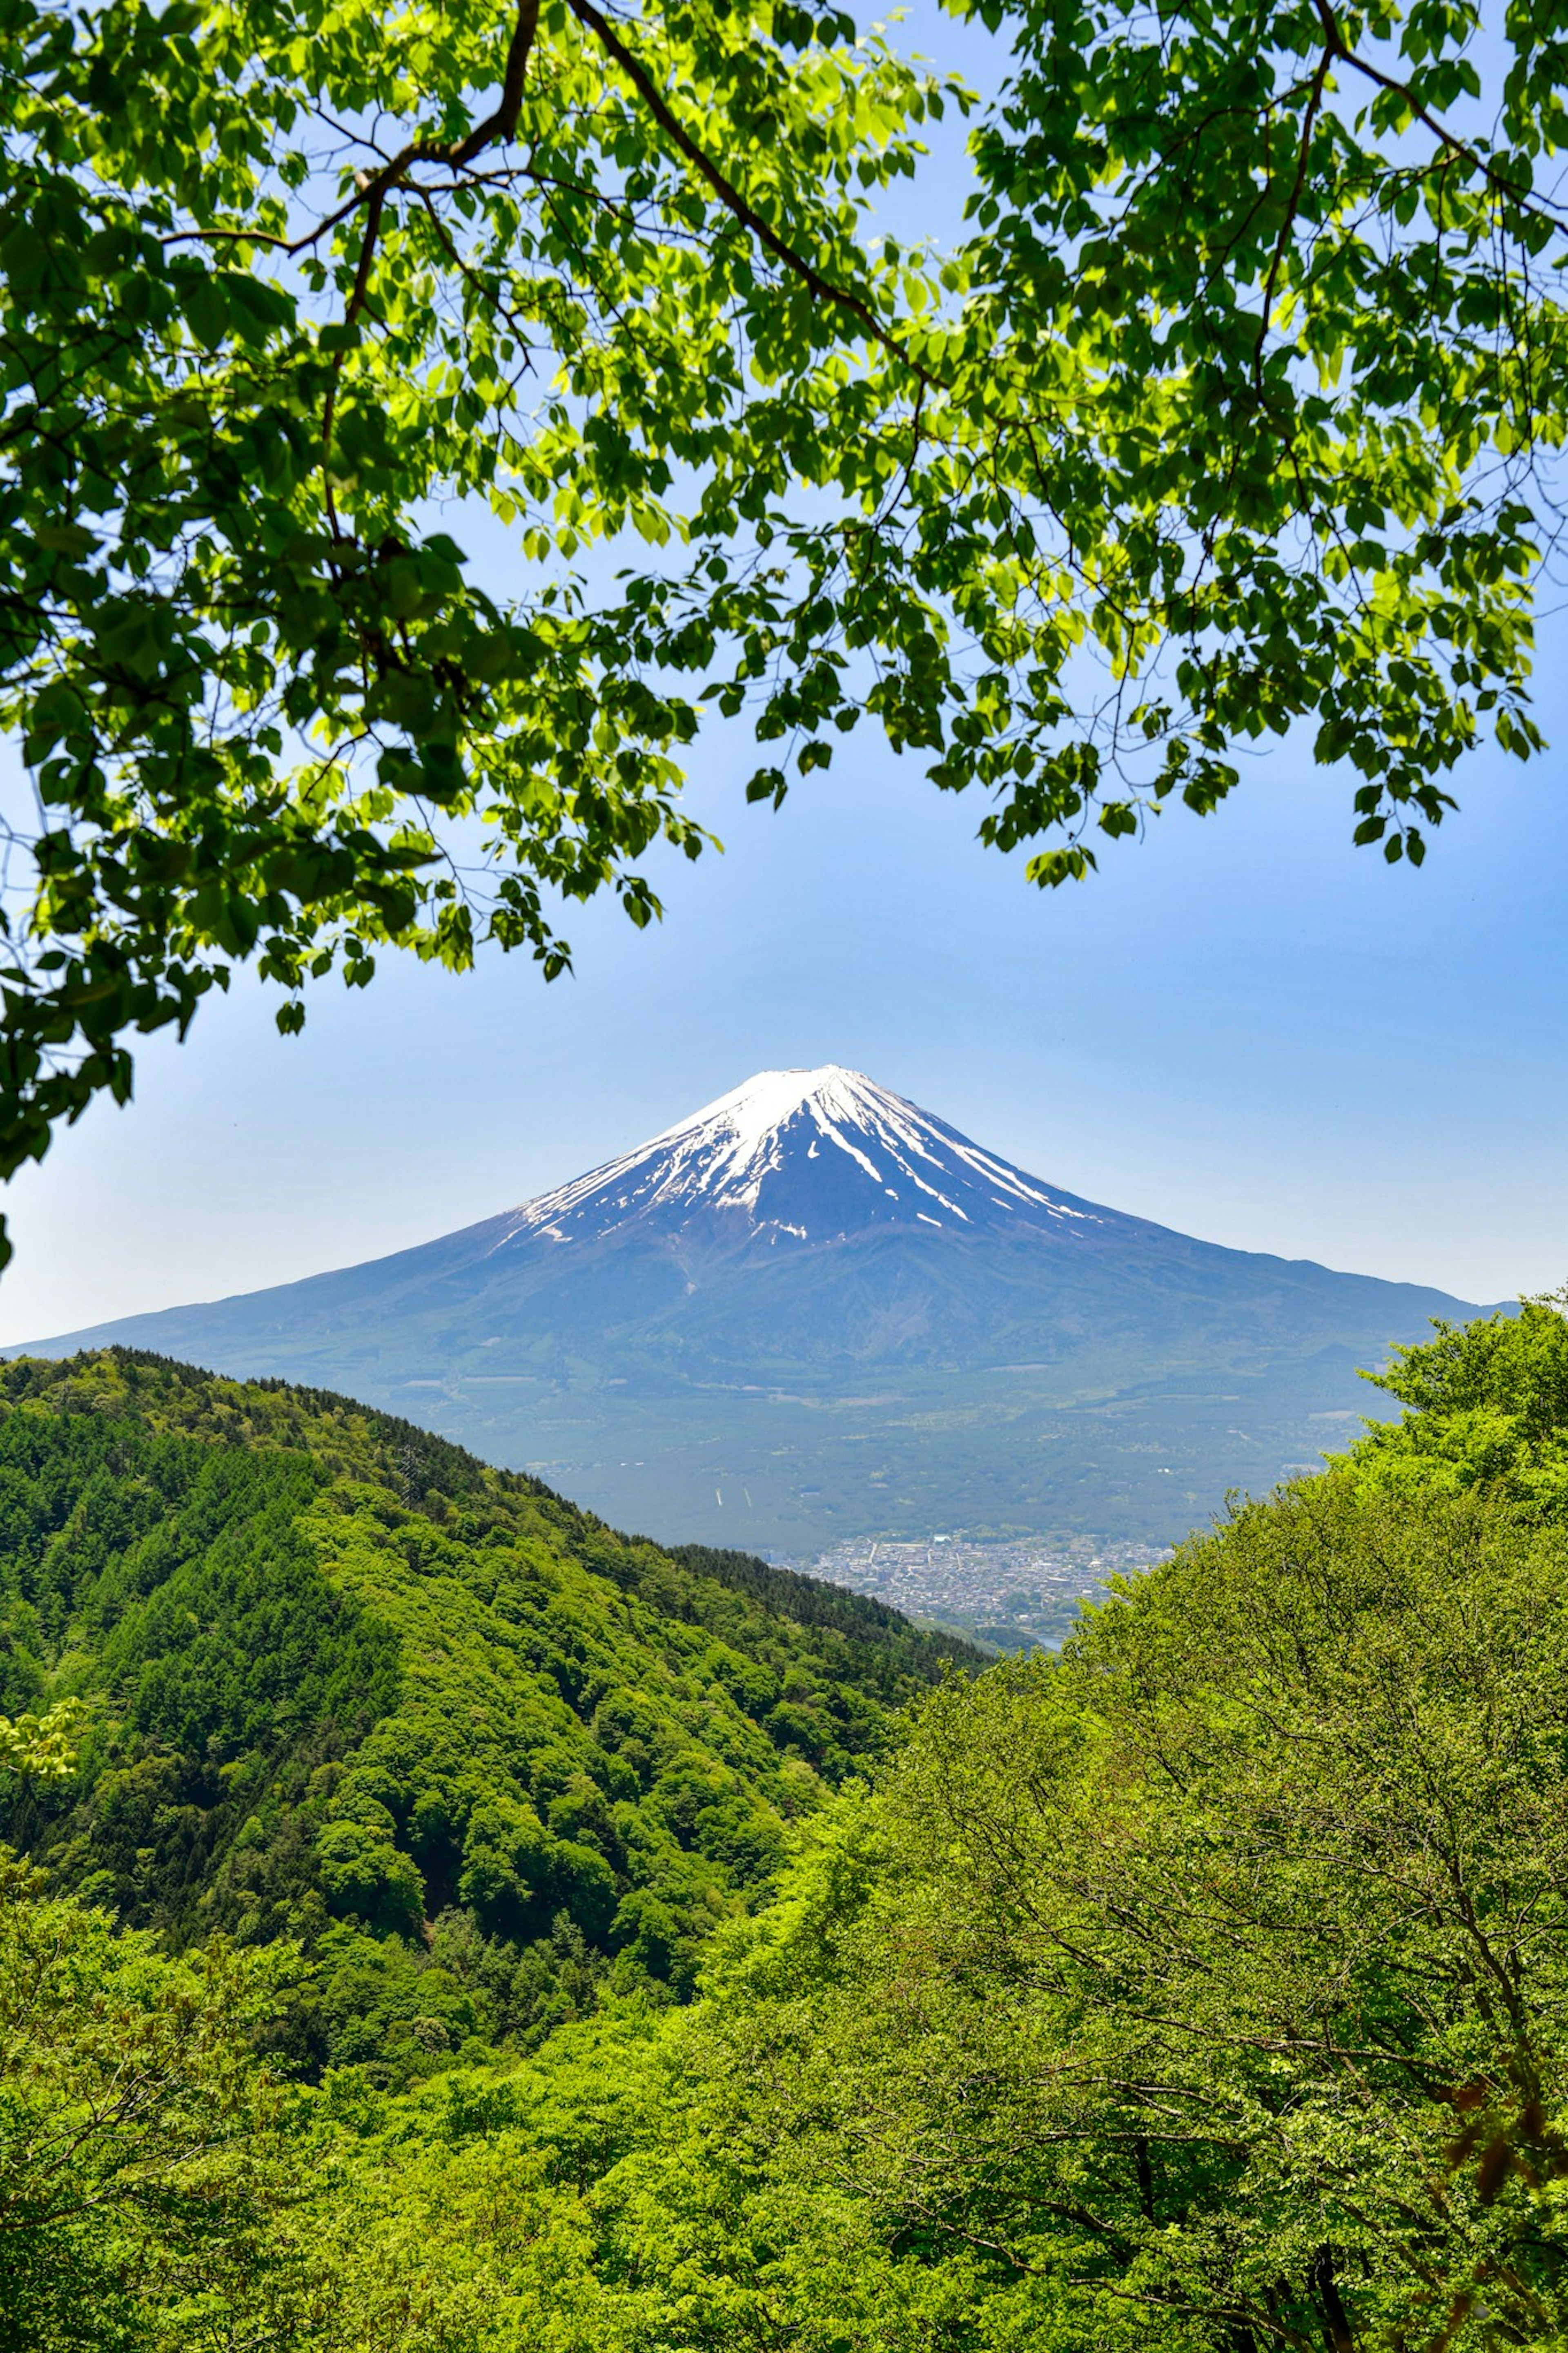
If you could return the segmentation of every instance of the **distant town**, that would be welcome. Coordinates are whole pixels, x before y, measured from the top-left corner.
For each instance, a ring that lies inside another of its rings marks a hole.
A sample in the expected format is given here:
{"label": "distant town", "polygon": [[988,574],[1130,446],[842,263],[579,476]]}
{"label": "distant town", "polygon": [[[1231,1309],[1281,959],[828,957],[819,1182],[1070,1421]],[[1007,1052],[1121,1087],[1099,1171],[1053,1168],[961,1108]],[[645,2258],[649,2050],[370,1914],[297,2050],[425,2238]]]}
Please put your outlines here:
{"label": "distant town", "polygon": [[934,1534],[929,1540],[848,1540],[813,1558],[787,1564],[889,1603],[914,1619],[940,1621],[1005,1650],[1058,1647],[1071,1630],[1082,1601],[1100,1598],[1113,1576],[1135,1573],[1165,1556],[1161,1547],[1071,1534],[1005,1542],[971,1539],[956,1532]]}

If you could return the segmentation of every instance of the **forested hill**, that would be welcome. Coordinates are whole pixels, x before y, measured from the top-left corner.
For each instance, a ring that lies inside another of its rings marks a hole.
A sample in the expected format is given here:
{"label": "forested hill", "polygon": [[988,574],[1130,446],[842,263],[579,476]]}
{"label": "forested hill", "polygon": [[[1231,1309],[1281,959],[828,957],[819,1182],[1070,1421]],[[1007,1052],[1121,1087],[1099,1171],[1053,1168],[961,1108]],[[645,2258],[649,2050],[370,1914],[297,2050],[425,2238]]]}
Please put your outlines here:
{"label": "forested hill", "polygon": [[0,1773],[38,1869],[0,1851],[0,2353],[1555,2353],[1568,2330],[1568,1298],[1436,1335],[1384,1376],[1403,1411],[1320,1474],[1245,1504],[1090,1611],[1063,1651],[944,1677],[893,1725],[886,1703],[938,1668],[935,1645],[742,1556],[668,1557],[337,1398],[238,1387],[134,1357],[13,1372],[0,1399],[0,1504],[9,1521],[11,1666],[18,1699],[78,1693],[83,1709],[0,1720]]}
{"label": "forested hill", "polygon": [[282,2028],[296,2067],[360,2062],[389,2084],[411,2080],[458,2050],[531,2042],[609,1990],[681,1998],[714,1924],[759,1902],[781,1861],[785,1829],[886,1740],[891,1711],[973,1653],[883,1609],[740,1556],[668,1553],[613,1531],[528,1478],[497,1472],[426,1431],[325,1392],[224,1379],[153,1356],[110,1349],[58,1364],[23,1359],[0,1370],[0,1715],[78,1698],[85,1710],[79,1773],[68,1783],[14,1793],[0,1834],[45,1866],[52,1881],[182,1945],[224,1929],[245,1943],[294,1936],[318,1966]]}

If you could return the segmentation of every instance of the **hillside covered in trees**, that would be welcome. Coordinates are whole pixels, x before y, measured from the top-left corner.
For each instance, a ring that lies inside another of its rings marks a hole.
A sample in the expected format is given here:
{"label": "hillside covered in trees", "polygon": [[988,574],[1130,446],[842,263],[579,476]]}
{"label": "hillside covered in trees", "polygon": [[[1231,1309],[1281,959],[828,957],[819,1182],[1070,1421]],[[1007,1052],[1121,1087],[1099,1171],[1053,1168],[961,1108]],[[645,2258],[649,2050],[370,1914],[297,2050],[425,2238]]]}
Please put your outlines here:
{"label": "hillside covered in trees", "polygon": [[0,2341],[29,2346],[546,2348],[546,2353],[910,2353],[1155,2346],[1163,2353],[1558,2345],[1568,2319],[1568,1322],[1543,1302],[1408,1350],[1387,1380],[1406,1410],[1326,1471],[1235,1511],[1090,1614],[1063,1653],[942,1676],[934,1645],[896,1623],[795,1618],[756,1569],[698,1553],[680,1564],[342,1400],[239,1387],[128,1358],[10,1370],[5,1397],[14,1844],[0,1897]]}
{"label": "hillside covered in trees", "polygon": [[454,2052],[530,2042],[595,2003],[600,1984],[683,1999],[713,1926],[758,1902],[783,1862],[788,1826],[886,1741],[891,1711],[969,1650],[921,1632],[881,1605],[783,1576],[742,1556],[671,1556],[615,1534],[527,1479],[496,1472],[429,1434],[325,1394],[228,1382],[160,1360],[111,1352],[58,1366],[22,1362],[0,1373],[0,1714],[71,1699],[83,1707],[79,1773],[61,1785],[15,1785],[0,1831],[66,1888],[181,1948],[220,1931],[245,1945],[298,1939],[315,1972],[278,2028],[278,2050],[296,2070],[364,2063],[376,2083],[406,2083]]}

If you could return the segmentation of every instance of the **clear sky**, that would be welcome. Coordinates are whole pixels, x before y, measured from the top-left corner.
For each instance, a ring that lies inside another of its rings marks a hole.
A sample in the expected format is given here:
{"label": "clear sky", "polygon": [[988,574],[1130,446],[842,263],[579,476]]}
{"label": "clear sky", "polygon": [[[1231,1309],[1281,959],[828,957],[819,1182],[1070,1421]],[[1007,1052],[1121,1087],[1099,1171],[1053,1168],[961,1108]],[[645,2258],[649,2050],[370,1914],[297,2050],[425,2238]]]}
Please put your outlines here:
{"label": "clear sky", "polygon": [[[577,976],[544,987],[531,963],[495,957],[461,981],[392,962],[367,993],[321,988],[301,1039],[278,1039],[268,1002],[247,985],[202,1012],[188,1045],[146,1042],[132,1106],[99,1105],[7,1194],[18,1259],[0,1282],[0,1341],[40,1336],[115,1314],[252,1288],[383,1253],[475,1220],[582,1170],[765,1067],[838,1061],[859,1067],[1056,1184],[1209,1239],[1495,1298],[1568,1281],[1568,818],[1561,747],[1527,769],[1484,752],[1457,779],[1463,810],[1442,829],[1419,873],[1350,848],[1350,778],[1316,773],[1293,744],[1256,758],[1231,805],[1205,821],[1168,813],[1146,845],[1108,847],[1100,878],[1047,896],[973,839],[983,805],[942,797],[862,734],[775,814],[740,804],[748,744],[718,732],[703,749],[693,797],[729,854],[660,875],[668,919],[640,936],[612,908],[573,913]],[[1557,746],[1568,748],[1568,621],[1544,627],[1540,711]]]}

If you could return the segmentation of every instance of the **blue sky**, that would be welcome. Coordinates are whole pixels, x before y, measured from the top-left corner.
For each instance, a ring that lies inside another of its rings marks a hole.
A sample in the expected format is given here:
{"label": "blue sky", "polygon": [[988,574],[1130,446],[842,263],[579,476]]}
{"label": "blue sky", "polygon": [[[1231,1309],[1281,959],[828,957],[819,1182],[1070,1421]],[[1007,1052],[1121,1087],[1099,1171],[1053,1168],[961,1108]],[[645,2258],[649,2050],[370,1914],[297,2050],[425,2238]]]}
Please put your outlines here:
{"label": "blue sky", "polygon": [[203,1013],[186,1048],[153,1041],[128,1111],[100,1105],[9,1193],[19,1261],[0,1283],[0,1337],[39,1336],[96,1317],[268,1283],[398,1248],[490,1213],[608,1155],[763,1067],[839,1060],[862,1068],[1058,1184],[1208,1238],[1494,1297],[1568,1279],[1568,962],[1561,899],[1568,831],[1556,752],[1529,771],[1482,755],[1461,783],[1465,804],[1418,874],[1350,848],[1349,784],[1287,751],[1261,761],[1227,808],[1204,821],[1178,812],[1083,887],[1044,896],[972,838],[980,806],[936,796],[911,765],[868,754],[805,785],[779,815],[737,807],[745,745],[718,743],[696,797],[729,843],[728,855],[668,875],[667,923],[641,935],[606,907],[573,923],[578,976],[546,987],[529,963],[495,958],[461,981],[394,963],[368,993],[322,988],[300,1039],[277,1039],[267,1001],[247,987]]}
{"label": "blue sky", "polygon": [[[777,815],[741,805],[748,743],[718,732],[702,750],[692,797],[729,854],[660,874],[668,919],[640,936],[610,908],[573,913],[577,976],[546,987],[531,964],[496,957],[462,981],[394,962],[365,994],[323,987],[300,1039],[277,1038],[269,1003],[247,985],[202,1013],[188,1045],[147,1044],[132,1108],[101,1105],[7,1191],[18,1259],[0,1282],[0,1341],[39,1336],[101,1317],[274,1282],[426,1240],[569,1176],[765,1067],[836,1060],[860,1067],[1057,1184],[1213,1240],[1439,1285],[1480,1300],[1568,1281],[1568,955],[1562,899],[1568,831],[1560,749],[1526,769],[1485,751],[1457,779],[1461,804],[1418,873],[1351,848],[1350,778],[1319,772],[1294,744],[1256,758],[1229,806],[1207,820],[1168,813],[1144,845],[1108,849],[1100,879],[1047,896],[973,839],[983,806],[936,795],[918,771],[859,734]],[[1568,621],[1543,627],[1541,713],[1556,744],[1568,744]],[[950,218],[958,181],[951,156],[935,175],[931,203]]]}

